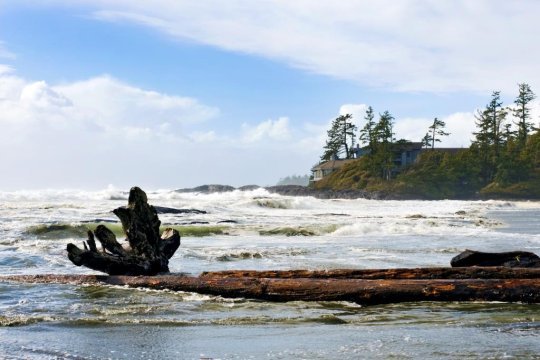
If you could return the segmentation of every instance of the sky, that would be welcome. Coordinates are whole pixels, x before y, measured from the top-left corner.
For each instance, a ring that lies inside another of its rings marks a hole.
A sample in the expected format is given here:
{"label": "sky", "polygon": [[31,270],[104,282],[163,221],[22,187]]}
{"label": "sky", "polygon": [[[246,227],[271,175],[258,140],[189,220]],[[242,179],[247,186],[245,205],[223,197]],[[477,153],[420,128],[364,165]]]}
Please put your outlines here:
{"label": "sky", "polygon": [[[435,117],[444,120],[451,135],[443,139],[441,147],[468,147],[475,129],[474,113],[488,103],[493,91],[500,91],[506,105],[511,105],[517,94],[517,84],[525,82],[536,92],[540,91],[540,42],[539,1],[469,0],[341,0],[260,0],[197,0],[1,0],[0,5],[0,166],[0,191],[32,189],[101,189],[106,187],[127,188],[136,185],[149,189],[177,189],[205,184],[272,185],[285,176],[310,174],[310,168],[320,160],[330,122],[341,114],[351,113],[356,124],[361,128],[366,107],[371,105],[377,114],[388,110],[395,118],[396,137],[419,142]],[[534,122],[539,120],[540,101],[534,100]]]}

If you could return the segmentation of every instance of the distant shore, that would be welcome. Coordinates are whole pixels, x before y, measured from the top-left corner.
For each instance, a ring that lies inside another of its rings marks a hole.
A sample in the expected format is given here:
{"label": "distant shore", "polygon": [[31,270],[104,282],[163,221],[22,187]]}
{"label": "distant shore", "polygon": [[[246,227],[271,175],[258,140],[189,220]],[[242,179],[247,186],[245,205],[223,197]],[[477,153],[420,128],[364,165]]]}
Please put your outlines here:
{"label": "distant shore", "polygon": [[[211,185],[204,185],[192,188],[177,189],[176,192],[186,193],[193,192],[209,194],[209,193],[228,192],[236,190],[245,191],[255,190],[261,188],[273,193],[286,196],[310,196],[321,199],[355,199],[390,200],[434,200],[423,197],[411,195],[395,194],[383,192],[371,192],[363,190],[343,190],[321,189],[314,189],[306,186],[292,185],[266,186],[250,185],[242,186],[237,188],[232,186],[226,185],[213,184]],[[525,201],[529,200],[534,201],[540,200],[533,198],[514,198],[503,196],[486,196],[476,195],[466,197],[452,198],[448,200],[496,200],[519,201]]]}

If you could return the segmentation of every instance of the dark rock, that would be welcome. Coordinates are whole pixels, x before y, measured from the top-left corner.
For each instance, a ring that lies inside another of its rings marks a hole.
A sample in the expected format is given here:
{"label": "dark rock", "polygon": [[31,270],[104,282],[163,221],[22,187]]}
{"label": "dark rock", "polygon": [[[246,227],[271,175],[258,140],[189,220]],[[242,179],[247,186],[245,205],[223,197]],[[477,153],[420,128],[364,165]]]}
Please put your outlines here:
{"label": "dark rock", "polygon": [[221,223],[229,223],[236,224],[239,222],[235,220],[222,220],[217,222],[218,224]]}
{"label": "dark rock", "polygon": [[228,185],[211,184],[209,185],[204,185],[192,188],[174,190],[177,192],[182,193],[192,193],[190,192],[202,193],[209,194],[207,193],[226,192],[230,192],[236,190],[236,188]]}
{"label": "dark rock", "polygon": [[167,207],[155,206],[154,207],[158,214],[207,214],[207,212],[203,210],[193,209],[180,209]]}
{"label": "dark rock", "polygon": [[534,267],[532,268],[540,267],[540,257],[533,253],[529,252],[519,251],[495,253],[480,252],[471,250],[467,250],[454,257],[451,261],[451,267],[485,266],[521,267],[529,268]]}
{"label": "dark rock", "polygon": [[243,191],[249,191],[256,190],[261,188],[261,186],[257,185],[245,185],[240,187],[239,186],[238,190]]}

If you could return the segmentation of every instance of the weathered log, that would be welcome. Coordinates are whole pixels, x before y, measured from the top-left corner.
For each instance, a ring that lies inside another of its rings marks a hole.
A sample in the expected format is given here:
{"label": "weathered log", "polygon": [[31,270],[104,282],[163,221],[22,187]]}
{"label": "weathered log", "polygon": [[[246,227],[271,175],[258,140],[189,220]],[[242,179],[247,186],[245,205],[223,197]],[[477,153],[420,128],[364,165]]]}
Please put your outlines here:
{"label": "weathered log", "polygon": [[148,277],[83,275],[14,275],[0,278],[5,281],[81,284],[105,284],[156,289],[166,289],[174,291],[185,291],[236,298],[238,297],[282,302],[289,301],[348,301],[366,305],[407,302],[432,301],[494,301],[536,303],[540,303],[540,279],[417,279],[369,280],[363,279],[321,278],[264,278],[207,276],[164,275]]}
{"label": "weathered log", "polygon": [[508,267],[531,268],[540,268],[540,257],[533,253],[521,251],[505,252],[496,253],[482,252],[471,250],[467,250],[454,257],[451,261],[451,267],[484,266],[499,266]]}
{"label": "weathered log", "polygon": [[[154,207],[148,204],[146,194],[139,187],[133,187],[130,191],[127,207],[123,207],[113,210],[120,220],[130,246],[129,250],[125,249],[117,240],[113,232],[103,225],[99,225],[93,233],[89,231],[87,241],[82,249],[71,243],[67,245],[68,258],[77,266],[83,266],[112,275],[153,275],[168,272],[168,262],[180,245],[180,234],[174,229],[166,229],[160,237],[159,232],[159,227],[161,223]],[[96,246],[95,237],[101,243],[103,250],[99,252]]]}
{"label": "weathered log", "polygon": [[384,269],[340,269],[318,270],[265,270],[261,271],[253,270],[237,270],[206,272],[201,273],[201,277],[211,277],[234,278],[250,277],[257,278],[277,278],[281,279],[300,278],[341,279],[390,279],[477,279],[540,279],[540,269],[534,268],[483,267],[460,267],[456,268],[442,267],[434,267],[432,268],[406,268]]}

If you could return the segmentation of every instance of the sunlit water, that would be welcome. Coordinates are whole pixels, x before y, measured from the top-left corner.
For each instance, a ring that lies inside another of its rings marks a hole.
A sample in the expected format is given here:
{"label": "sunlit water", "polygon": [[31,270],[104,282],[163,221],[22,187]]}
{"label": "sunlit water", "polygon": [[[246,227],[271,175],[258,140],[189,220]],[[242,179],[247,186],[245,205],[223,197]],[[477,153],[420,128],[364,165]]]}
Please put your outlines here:
{"label": "sunlit water", "polygon": [[[259,301],[106,286],[35,285],[0,282],[0,358],[15,359],[91,359],[114,358],[157,359],[348,359],[371,358],[540,358],[540,306],[527,304],[482,303],[413,303],[365,307],[345,302],[313,302],[271,303]],[[182,238],[182,244],[170,263],[171,272],[198,273],[208,270],[244,269],[285,269],[380,268],[447,266],[451,258],[466,248],[487,251],[525,250],[540,253],[540,203],[536,202],[320,200],[308,197],[285,197],[257,190],[216,194],[183,194],[167,191],[148,193],[150,201],[154,205],[205,210],[207,214],[159,215],[164,224],[206,223],[198,227],[220,226],[224,234]],[[114,221],[113,209],[126,204],[127,193],[110,189],[100,192],[57,191],[0,193],[0,272],[4,274],[69,273],[94,273],[69,263],[65,251],[67,242],[81,244],[84,239],[83,225],[101,220]],[[309,231],[310,236],[262,235],[266,231],[284,228]],[[53,225],[69,225],[54,231]]]}

